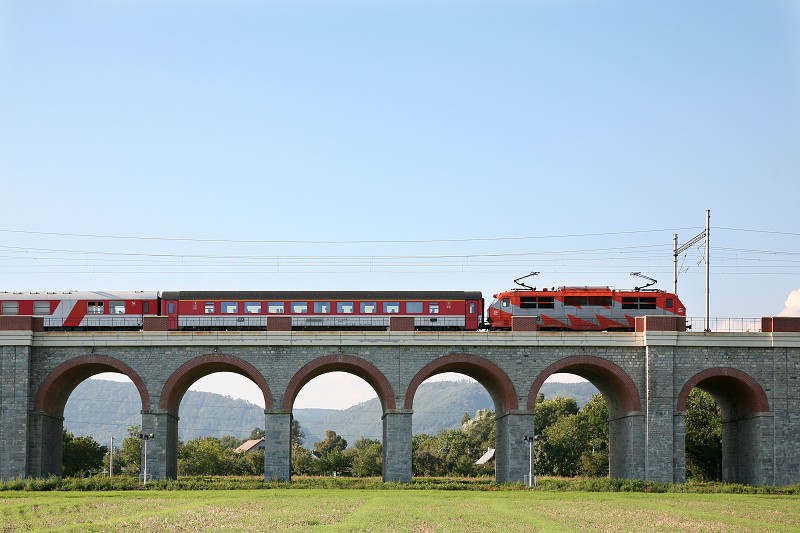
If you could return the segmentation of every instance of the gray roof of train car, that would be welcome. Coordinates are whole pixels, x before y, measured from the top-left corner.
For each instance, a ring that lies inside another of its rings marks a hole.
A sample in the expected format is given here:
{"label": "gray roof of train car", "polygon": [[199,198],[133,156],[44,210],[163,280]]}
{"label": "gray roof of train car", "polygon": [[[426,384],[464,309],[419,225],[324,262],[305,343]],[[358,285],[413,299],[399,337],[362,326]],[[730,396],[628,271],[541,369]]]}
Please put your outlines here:
{"label": "gray roof of train car", "polygon": [[482,299],[482,293],[478,291],[169,291],[161,293],[164,300],[222,300],[228,299],[235,300],[301,300],[305,299],[312,300],[328,299],[333,300],[405,300],[409,299],[430,300],[473,300]]}

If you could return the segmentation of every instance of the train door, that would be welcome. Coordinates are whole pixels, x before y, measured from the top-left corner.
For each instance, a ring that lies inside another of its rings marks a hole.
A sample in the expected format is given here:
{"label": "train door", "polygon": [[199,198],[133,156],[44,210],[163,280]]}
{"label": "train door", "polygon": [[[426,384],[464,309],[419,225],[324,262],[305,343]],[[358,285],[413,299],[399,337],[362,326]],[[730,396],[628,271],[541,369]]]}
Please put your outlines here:
{"label": "train door", "polygon": [[483,302],[478,300],[466,300],[465,329],[468,331],[477,331],[483,314]]}
{"label": "train door", "polygon": [[168,329],[171,331],[178,331],[178,302],[171,300],[162,300],[163,307],[162,308],[162,313],[168,317]]}

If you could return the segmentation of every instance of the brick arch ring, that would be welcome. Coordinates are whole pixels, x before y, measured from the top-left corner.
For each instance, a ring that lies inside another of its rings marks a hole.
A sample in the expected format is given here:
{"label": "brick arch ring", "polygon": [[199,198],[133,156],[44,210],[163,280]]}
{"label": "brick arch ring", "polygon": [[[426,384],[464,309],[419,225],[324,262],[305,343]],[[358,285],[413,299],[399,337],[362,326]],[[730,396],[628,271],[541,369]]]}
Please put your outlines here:
{"label": "brick arch ring", "polygon": [[475,379],[485,387],[498,407],[499,414],[519,409],[515,387],[509,377],[500,367],[489,361],[476,356],[465,354],[452,354],[438,358],[424,366],[412,379],[406,391],[404,409],[412,409],[414,397],[420,384],[428,378],[440,373],[449,372],[461,373]]}
{"label": "brick arch ring", "polygon": [[229,372],[238,374],[250,379],[259,387],[264,397],[265,409],[273,409],[273,397],[267,381],[258,369],[248,362],[233,356],[210,354],[193,359],[185,363],[180,367],[169,377],[162,390],[159,402],[159,408],[172,413],[177,413],[181,400],[188,389],[195,381],[212,373],[219,372]]}
{"label": "brick arch ring", "polygon": [[688,380],[679,393],[676,410],[680,412],[685,412],[689,394],[693,388],[706,384],[713,389],[724,390],[731,394],[736,404],[741,410],[740,415],[769,412],[769,401],[763,388],[753,377],[742,371],[728,367],[715,367],[701,371]]}
{"label": "brick arch ring", "polygon": [[587,379],[609,398],[609,416],[615,417],[642,410],[640,395],[633,381],[627,373],[609,360],[594,356],[571,356],[555,362],[543,370],[536,379],[531,387],[527,401],[527,410],[535,410],[536,399],[542,385],[550,375],[561,372],[572,373]]}
{"label": "brick arch ring", "polygon": [[316,377],[329,372],[346,372],[357,376],[365,380],[377,393],[382,405],[383,411],[396,409],[396,402],[394,392],[389,381],[379,369],[369,362],[354,356],[341,354],[321,357],[312,361],[301,368],[290,380],[283,397],[282,409],[291,410],[297,395],[304,385]]}
{"label": "brick arch ring", "polygon": [[63,417],[63,411],[69,397],[77,385],[86,379],[94,375],[105,372],[111,372],[120,373],[128,377],[135,385],[140,397],[143,410],[149,410],[151,405],[149,394],[142,378],[130,367],[124,363],[112,357],[101,355],[87,355],[71,359],[59,365],[49,373],[40,386],[35,399],[35,410]]}

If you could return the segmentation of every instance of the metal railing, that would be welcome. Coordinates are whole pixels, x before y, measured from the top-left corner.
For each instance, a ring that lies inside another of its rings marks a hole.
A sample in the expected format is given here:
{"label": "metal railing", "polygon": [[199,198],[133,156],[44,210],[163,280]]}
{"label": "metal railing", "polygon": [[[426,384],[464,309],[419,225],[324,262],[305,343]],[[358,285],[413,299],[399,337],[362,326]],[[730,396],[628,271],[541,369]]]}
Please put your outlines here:
{"label": "metal railing", "polygon": [[[734,318],[712,317],[709,320],[708,330],[711,332],[761,332],[761,318]],[[706,321],[704,317],[686,317],[687,331],[691,332],[700,333],[704,332],[706,328]]]}

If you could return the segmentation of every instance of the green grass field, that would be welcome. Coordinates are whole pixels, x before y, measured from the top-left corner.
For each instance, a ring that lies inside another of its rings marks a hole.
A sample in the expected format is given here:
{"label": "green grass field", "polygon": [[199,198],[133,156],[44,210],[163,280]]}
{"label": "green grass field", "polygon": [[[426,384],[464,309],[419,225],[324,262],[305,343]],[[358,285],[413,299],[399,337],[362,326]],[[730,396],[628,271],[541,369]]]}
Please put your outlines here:
{"label": "green grass field", "polygon": [[306,489],[300,490],[269,489],[263,490],[64,492],[0,492],[0,524],[2,531],[105,531],[128,530],[163,531],[227,530],[234,531],[267,530],[382,531],[566,531],[589,530],[624,531],[800,531],[800,497],[794,495],[544,492],[512,491],[368,490]]}

